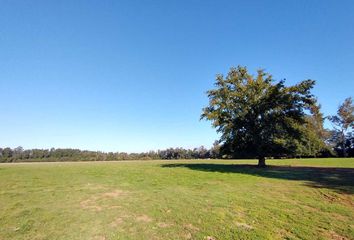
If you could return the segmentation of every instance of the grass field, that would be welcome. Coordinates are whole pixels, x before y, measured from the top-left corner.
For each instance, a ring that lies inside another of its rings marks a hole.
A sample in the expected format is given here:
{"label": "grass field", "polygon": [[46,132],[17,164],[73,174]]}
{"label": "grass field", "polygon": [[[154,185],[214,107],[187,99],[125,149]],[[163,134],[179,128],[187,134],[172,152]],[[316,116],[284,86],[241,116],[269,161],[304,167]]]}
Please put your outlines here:
{"label": "grass field", "polygon": [[266,162],[272,166],[265,169],[259,169],[252,166],[256,161],[193,160],[185,161],[157,161],[48,163],[0,164],[0,239],[51,239],[90,239],[97,240],[120,239],[303,239],[354,239],[354,159],[303,159],[301,160],[270,160]]}

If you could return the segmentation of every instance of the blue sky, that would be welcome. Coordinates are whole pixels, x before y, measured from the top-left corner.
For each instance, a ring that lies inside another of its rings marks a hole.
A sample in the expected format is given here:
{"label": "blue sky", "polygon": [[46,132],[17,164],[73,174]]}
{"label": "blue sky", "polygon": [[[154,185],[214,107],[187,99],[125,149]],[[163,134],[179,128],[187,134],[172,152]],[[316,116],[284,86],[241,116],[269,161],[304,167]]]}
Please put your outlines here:
{"label": "blue sky", "polygon": [[172,147],[196,147],[202,145],[209,147],[218,136],[207,121],[199,121],[201,109],[208,102],[205,92],[212,87],[216,73],[226,73],[231,66],[244,65],[254,72],[259,68],[264,68],[277,79],[286,78],[289,85],[309,78],[318,80],[314,92],[318,97],[325,114],[334,114],[338,105],[347,97],[354,95],[354,0],[320,0],[218,1],[197,0],[105,1],[32,1],[0,0],[0,146],[35,148],[65,147],[109,151],[142,151]]}

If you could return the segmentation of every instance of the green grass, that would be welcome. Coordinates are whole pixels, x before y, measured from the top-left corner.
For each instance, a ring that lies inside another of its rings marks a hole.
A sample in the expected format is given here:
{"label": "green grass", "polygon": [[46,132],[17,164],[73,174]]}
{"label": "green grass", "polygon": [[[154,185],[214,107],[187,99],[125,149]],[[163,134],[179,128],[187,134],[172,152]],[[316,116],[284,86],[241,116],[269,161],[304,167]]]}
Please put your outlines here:
{"label": "green grass", "polygon": [[259,169],[249,164],[257,164],[254,160],[237,161],[213,160],[104,162],[0,164],[0,239],[51,239],[92,239],[96,240],[121,239],[354,239],[354,159],[302,159],[300,160],[268,160],[267,163],[272,166],[265,169]]}

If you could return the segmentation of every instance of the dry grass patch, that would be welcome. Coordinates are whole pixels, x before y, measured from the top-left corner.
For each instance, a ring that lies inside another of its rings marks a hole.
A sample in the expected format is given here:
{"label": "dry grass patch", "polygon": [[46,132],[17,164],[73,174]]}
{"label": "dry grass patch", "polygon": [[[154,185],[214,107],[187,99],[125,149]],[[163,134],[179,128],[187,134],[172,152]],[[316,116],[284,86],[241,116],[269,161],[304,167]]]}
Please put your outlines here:
{"label": "dry grass patch", "polygon": [[136,216],[136,221],[140,222],[144,222],[147,223],[152,221],[153,219],[146,215],[142,215],[137,217]]}
{"label": "dry grass patch", "polygon": [[95,240],[106,240],[106,237],[104,236],[98,235],[100,236],[96,236],[92,239]]}
{"label": "dry grass patch", "polygon": [[190,224],[186,224],[188,225],[185,225],[185,229],[186,228],[189,230],[195,231],[199,231],[200,229],[199,228],[194,226],[195,225]]}
{"label": "dry grass patch", "polygon": [[327,231],[323,233],[323,235],[326,239],[339,240],[349,240],[349,238],[344,237],[333,231]]}
{"label": "dry grass patch", "polygon": [[238,223],[240,222],[236,223],[236,226],[240,227],[244,229],[249,230],[253,229],[253,227],[252,226],[245,223]]}
{"label": "dry grass patch", "polygon": [[215,240],[217,239],[211,236],[208,236],[204,238],[207,240]]}
{"label": "dry grass patch", "polygon": [[117,189],[116,190],[109,192],[102,193],[100,194],[96,194],[87,199],[80,202],[80,204],[81,208],[96,211],[101,211],[104,209],[113,209],[120,208],[122,207],[118,205],[110,206],[100,205],[99,202],[103,201],[106,199],[116,198],[127,195],[127,193],[128,192]]}
{"label": "dry grass patch", "polygon": [[157,223],[157,226],[161,228],[167,228],[173,226],[173,224],[166,223],[162,222],[158,222],[160,223]]}
{"label": "dry grass patch", "polygon": [[84,188],[82,189],[93,190],[100,190],[107,189],[107,187],[103,185],[97,184],[88,183],[82,187]]}
{"label": "dry grass patch", "polygon": [[110,225],[112,227],[117,227],[123,223],[124,221],[122,217],[119,217],[115,219]]}
{"label": "dry grass patch", "polygon": [[115,190],[111,192],[106,192],[101,195],[104,197],[111,198],[115,198],[119,197],[123,195],[125,195],[126,192],[121,190],[115,189],[117,190]]}
{"label": "dry grass patch", "polygon": [[80,202],[80,204],[81,208],[95,211],[102,211],[102,206],[97,205],[95,199],[91,198]]}

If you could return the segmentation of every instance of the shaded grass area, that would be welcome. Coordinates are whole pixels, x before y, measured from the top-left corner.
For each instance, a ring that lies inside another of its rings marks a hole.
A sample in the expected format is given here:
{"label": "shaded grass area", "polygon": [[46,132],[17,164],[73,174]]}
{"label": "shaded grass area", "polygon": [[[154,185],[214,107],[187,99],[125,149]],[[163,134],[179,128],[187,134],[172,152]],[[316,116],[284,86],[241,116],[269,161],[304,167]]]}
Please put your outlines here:
{"label": "shaded grass area", "polygon": [[263,170],[255,167],[256,161],[239,161],[205,160],[129,162],[4,164],[0,166],[0,239],[184,239],[354,239],[353,225],[354,215],[353,179],[354,159],[306,159],[302,160],[271,160],[267,162],[272,166]]}
{"label": "shaded grass area", "polygon": [[354,194],[354,168],[340,168],[318,167],[284,166],[268,166],[267,168],[261,169],[254,165],[238,164],[228,164],[206,163],[186,164],[174,163],[172,164],[164,164],[163,167],[173,168],[178,167],[185,167],[194,170],[225,173],[233,173],[246,174],[263,177],[281,179],[305,181],[305,185],[315,187],[322,188],[320,187],[333,189],[343,193]]}

